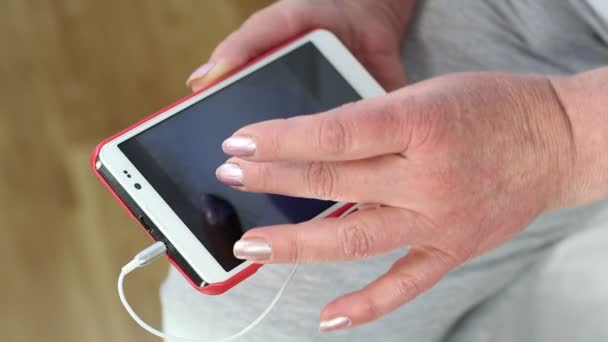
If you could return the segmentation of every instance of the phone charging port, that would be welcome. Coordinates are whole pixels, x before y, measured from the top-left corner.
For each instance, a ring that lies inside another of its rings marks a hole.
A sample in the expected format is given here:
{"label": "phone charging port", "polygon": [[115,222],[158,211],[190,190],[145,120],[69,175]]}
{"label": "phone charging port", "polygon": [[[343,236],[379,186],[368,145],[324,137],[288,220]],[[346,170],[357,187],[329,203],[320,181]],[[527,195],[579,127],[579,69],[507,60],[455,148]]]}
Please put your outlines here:
{"label": "phone charging port", "polygon": [[142,225],[147,231],[152,232],[153,230],[152,226],[149,223],[147,219],[144,215],[140,215],[139,214],[138,219]]}

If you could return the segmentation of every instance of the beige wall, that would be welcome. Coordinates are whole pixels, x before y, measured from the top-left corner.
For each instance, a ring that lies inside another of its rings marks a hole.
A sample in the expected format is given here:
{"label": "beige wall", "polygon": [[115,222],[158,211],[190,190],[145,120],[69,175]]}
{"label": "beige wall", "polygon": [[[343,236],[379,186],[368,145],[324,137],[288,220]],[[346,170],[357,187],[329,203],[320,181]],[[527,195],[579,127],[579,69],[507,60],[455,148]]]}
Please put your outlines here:
{"label": "beige wall", "polygon": [[[88,165],[88,156],[96,142],[187,93],[184,82],[189,72],[206,59],[214,45],[254,10],[269,2],[265,0],[218,1],[184,0],[143,1],[95,0],[27,1],[4,0],[0,12],[0,217],[0,265],[2,272],[0,290],[0,332],[2,341],[146,341],[155,340],[133,324],[120,305],[115,292],[115,279],[120,266],[149,241],[93,176]],[[158,288],[168,265],[163,261],[132,276],[128,283],[128,294],[137,310],[154,325],[160,325]]]}

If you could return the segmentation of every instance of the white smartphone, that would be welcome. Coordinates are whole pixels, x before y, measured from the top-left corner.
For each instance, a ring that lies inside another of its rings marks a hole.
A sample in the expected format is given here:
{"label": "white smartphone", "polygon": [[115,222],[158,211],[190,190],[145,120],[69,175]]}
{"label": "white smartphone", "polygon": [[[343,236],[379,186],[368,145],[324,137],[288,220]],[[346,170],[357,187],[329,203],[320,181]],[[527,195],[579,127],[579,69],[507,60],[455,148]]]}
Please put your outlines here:
{"label": "white smartphone", "polygon": [[254,122],[322,112],[349,102],[384,94],[382,88],[333,34],[325,30],[314,30],[278,47],[244,66],[212,85],[170,106],[103,141],[93,153],[92,163],[97,174],[133,217],[137,219],[153,238],[167,243],[169,259],[193,285],[203,293],[221,294],[256,271],[259,265],[236,259],[232,253],[233,244],[249,229],[260,226],[304,221],[316,218],[341,215],[354,208],[352,204],[242,192],[221,184],[215,177],[215,169],[228,158],[221,152],[221,143],[239,128]]}

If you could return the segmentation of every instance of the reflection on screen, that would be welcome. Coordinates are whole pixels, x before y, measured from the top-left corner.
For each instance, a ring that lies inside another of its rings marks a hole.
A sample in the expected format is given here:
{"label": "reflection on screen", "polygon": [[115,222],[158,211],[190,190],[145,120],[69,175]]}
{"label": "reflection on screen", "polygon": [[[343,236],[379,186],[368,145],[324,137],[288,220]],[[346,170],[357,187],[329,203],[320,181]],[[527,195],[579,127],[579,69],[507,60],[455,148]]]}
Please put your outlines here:
{"label": "reflection on screen", "polygon": [[244,193],[222,184],[215,178],[215,169],[228,158],[221,150],[222,141],[243,125],[266,120],[320,112],[360,98],[316,48],[312,43],[308,43],[279,59],[130,139],[120,143],[119,147],[146,179],[225,270],[229,271],[242,263],[232,255],[232,246],[246,230],[257,226],[306,221],[314,217],[335,203],[276,195]]}

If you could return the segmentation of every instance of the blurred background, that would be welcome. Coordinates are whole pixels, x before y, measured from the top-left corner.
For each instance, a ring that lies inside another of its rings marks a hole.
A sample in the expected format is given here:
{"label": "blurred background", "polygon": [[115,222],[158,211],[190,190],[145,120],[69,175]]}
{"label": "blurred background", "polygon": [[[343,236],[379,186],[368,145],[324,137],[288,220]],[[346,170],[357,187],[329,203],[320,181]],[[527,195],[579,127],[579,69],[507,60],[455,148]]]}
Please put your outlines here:
{"label": "blurred background", "polygon": [[[0,225],[3,236],[0,240],[1,283],[0,288],[0,341],[152,341],[156,340],[133,323],[120,304],[115,289],[116,277],[121,266],[150,242],[90,171],[88,158],[93,148],[102,139],[187,94],[185,80],[190,72],[205,61],[216,44],[255,10],[269,4],[269,0],[226,0],[222,1],[166,0],[161,1],[77,0],[40,1],[4,0],[0,10],[0,181]],[[154,326],[160,326],[158,290],[168,267],[166,262],[159,262],[127,279],[127,293],[138,293],[129,297],[137,311]]]}

